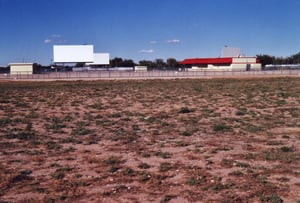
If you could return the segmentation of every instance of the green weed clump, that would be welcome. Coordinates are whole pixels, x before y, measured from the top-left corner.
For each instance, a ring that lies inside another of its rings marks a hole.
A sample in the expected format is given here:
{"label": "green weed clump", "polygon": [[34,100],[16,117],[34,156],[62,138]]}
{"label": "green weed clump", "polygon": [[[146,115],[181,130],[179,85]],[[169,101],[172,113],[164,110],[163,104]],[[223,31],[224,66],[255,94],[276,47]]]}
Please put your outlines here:
{"label": "green weed clump", "polygon": [[229,126],[224,123],[220,122],[222,123],[217,123],[213,124],[213,130],[216,132],[221,132],[228,131],[232,130],[232,127]]}

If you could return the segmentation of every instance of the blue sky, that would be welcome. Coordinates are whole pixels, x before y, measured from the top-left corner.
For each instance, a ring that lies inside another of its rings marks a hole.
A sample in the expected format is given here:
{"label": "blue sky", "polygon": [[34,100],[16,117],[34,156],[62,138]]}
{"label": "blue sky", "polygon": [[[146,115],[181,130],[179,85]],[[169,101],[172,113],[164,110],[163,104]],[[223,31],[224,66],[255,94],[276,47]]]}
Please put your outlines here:
{"label": "blue sky", "polygon": [[173,57],[179,60],[192,57],[219,57],[223,46],[240,47],[243,54],[250,56],[258,54],[266,54],[285,57],[300,52],[300,0],[294,0],[150,0],[0,0],[0,65],[6,65],[11,62],[35,62],[45,65],[49,65],[53,57],[53,44],[93,44],[96,52],[110,52],[111,58],[118,57],[132,59],[136,62],[143,60],[167,59]]}

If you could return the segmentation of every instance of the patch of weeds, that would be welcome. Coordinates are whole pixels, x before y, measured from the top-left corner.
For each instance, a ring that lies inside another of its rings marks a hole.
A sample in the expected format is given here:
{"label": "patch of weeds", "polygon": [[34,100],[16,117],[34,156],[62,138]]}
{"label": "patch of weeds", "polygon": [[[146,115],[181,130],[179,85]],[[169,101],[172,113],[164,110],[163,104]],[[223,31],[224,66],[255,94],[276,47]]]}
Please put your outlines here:
{"label": "patch of weeds", "polygon": [[210,188],[212,191],[217,192],[223,190],[229,189],[230,187],[234,186],[234,183],[226,184],[222,183],[219,181],[217,181],[217,182],[211,185]]}
{"label": "patch of weeds", "polygon": [[63,179],[65,177],[65,173],[61,171],[59,172],[55,172],[49,175],[53,178],[59,180],[59,179]]}
{"label": "patch of weeds", "polygon": [[128,168],[123,169],[122,174],[128,176],[134,176],[135,175],[135,171],[133,169],[126,167]]}
{"label": "patch of weeds", "polygon": [[57,143],[53,141],[48,141],[47,143],[46,141],[46,146],[48,150],[57,150],[61,149],[61,145],[60,145]]}
{"label": "patch of weeds", "polygon": [[28,169],[23,169],[25,170],[21,170],[19,173],[22,175],[28,175],[32,173],[32,171]]}
{"label": "patch of weeds", "polygon": [[219,151],[228,151],[233,150],[233,147],[225,145],[216,149]]}
{"label": "patch of weeds", "polygon": [[282,138],[285,139],[289,139],[291,137],[288,135],[282,135]]}
{"label": "patch of weeds", "polygon": [[161,122],[160,126],[162,127],[166,127],[170,126],[170,123],[164,121],[162,122]]}
{"label": "patch of weeds", "polygon": [[182,135],[188,137],[188,136],[192,136],[193,133],[192,133],[188,131],[184,131],[183,133],[182,131]]}
{"label": "patch of weeds", "polygon": [[242,116],[247,114],[247,109],[245,108],[239,108],[236,113],[237,116]]}
{"label": "patch of weeds", "polygon": [[12,124],[14,122],[9,118],[0,118],[0,127],[3,127],[9,124]]}
{"label": "patch of weeds", "polygon": [[265,185],[268,183],[267,177],[262,175],[257,178],[259,182]]}
{"label": "patch of weeds", "polygon": [[212,148],[210,151],[210,153],[214,154],[218,152],[218,148]]}
{"label": "patch of weeds", "polygon": [[243,174],[240,170],[236,170],[231,172],[230,171],[229,175],[238,176],[242,176]]}
{"label": "patch of weeds", "polygon": [[160,164],[159,171],[162,172],[166,172],[172,169],[172,164],[167,162],[164,162]]}
{"label": "patch of weeds", "polygon": [[136,131],[140,130],[139,126],[137,125],[132,125],[132,130]]}
{"label": "patch of weeds", "polygon": [[26,115],[26,118],[34,119],[39,117],[37,113],[33,110],[32,109],[28,115]]}
{"label": "patch of weeds", "polygon": [[225,167],[231,168],[233,166],[233,162],[235,162],[231,159],[227,159],[223,158],[221,162],[221,165]]}
{"label": "patch of weeds", "polygon": [[57,163],[52,163],[48,166],[53,167],[60,167],[61,165]]}
{"label": "patch of weeds", "polygon": [[291,163],[291,162],[300,160],[300,153],[295,153],[295,149],[292,147],[283,146],[283,147],[276,149],[272,149],[267,151],[263,151],[262,154],[263,158],[268,161],[274,161],[278,160],[287,163]]}
{"label": "patch of weeds", "polygon": [[139,176],[139,181],[142,182],[146,182],[150,180],[152,176],[151,175],[150,173],[144,171],[140,173]]}
{"label": "patch of weeds", "polygon": [[201,112],[204,117],[207,117],[211,115],[214,111],[215,110],[209,109],[206,107],[205,107],[201,109]]}
{"label": "patch of weeds", "polygon": [[275,203],[283,203],[283,200],[275,193],[274,193],[270,195],[263,195],[260,197],[260,201],[262,202]]}
{"label": "patch of weeds", "polygon": [[19,173],[19,174],[14,176],[10,179],[10,183],[15,183],[27,180],[32,180],[33,178],[27,175],[30,175],[26,173]]}
{"label": "patch of weeds", "polygon": [[249,132],[253,133],[261,131],[264,129],[262,127],[254,125],[248,123],[248,125],[247,123],[245,129],[248,133]]}
{"label": "patch of weeds", "polygon": [[171,154],[168,152],[164,152],[158,151],[157,153],[156,151],[154,155],[157,156],[162,157],[160,158],[166,159],[171,158]]}
{"label": "patch of weeds", "polygon": [[79,140],[78,140],[71,136],[72,137],[68,137],[62,140],[63,143],[69,143],[80,144],[83,142]]}
{"label": "patch of weeds", "polygon": [[282,100],[276,100],[276,104],[277,106],[281,106],[286,105],[287,102],[286,101],[281,99]]}
{"label": "patch of weeds", "polygon": [[242,155],[244,159],[249,160],[254,160],[256,157],[257,156],[253,153],[248,153],[250,152],[246,153]]}
{"label": "patch of weeds", "polygon": [[160,203],[164,203],[168,202],[173,199],[177,197],[174,195],[166,195],[161,199]]}
{"label": "patch of weeds", "polygon": [[118,157],[112,156],[109,157],[109,158],[105,160],[106,161],[104,162],[110,166],[108,170],[109,172],[113,173],[117,171],[121,168],[119,164],[121,163],[121,161]]}
{"label": "patch of weeds", "polygon": [[68,172],[73,170],[73,168],[66,166],[68,167],[62,167],[57,169],[56,172]]}
{"label": "patch of weeds", "polygon": [[224,123],[220,122],[222,123],[217,123],[213,124],[213,130],[216,132],[221,132],[228,131],[232,130],[232,128]]}
{"label": "patch of weeds", "polygon": [[76,183],[75,181],[75,186],[80,187],[85,187],[89,185],[90,184],[84,181],[77,181]]}
{"label": "patch of weeds", "polygon": [[44,202],[45,203],[54,203],[55,201],[55,199],[50,197],[45,197]]}
{"label": "patch of weeds", "polygon": [[272,140],[269,141],[265,144],[274,146],[277,145],[281,145],[282,143],[282,141]]}
{"label": "patch of weeds", "polygon": [[143,169],[147,169],[151,167],[151,166],[146,163],[140,163],[138,166],[138,168]]}
{"label": "patch of weeds", "polygon": [[89,129],[85,127],[87,125],[80,123],[78,123],[78,126],[77,124],[75,129],[72,129],[72,135],[86,135],[91,133],[93,132]]}
{"label": "patch of weeds", "polygon": [[121,113],[117,112],[118,113],[114,113],[109,116],[112,118],[121,118],[122,117]]}
{"label": "patch of weeds", "polygon": [[121,162],[120,158],[119,158],[115,156],[111,156],[105,160],[105,163],[109,165],[113,165],[121,163]]}
{"label": "patch of weeds", "polygon": [[182,141],[177,141],[176,144],[177,147],[183,147],[191,145],[190,144],[186,142]]}
{"label": "patch of weeds", "polygon": [[88,163],[93,164],[99,164],[102,160],[94,156],[87,156],[89,157],[85,157],[85,159]]}
{"label": "patch of weeds", "polygon": [[46,129],[49,130],[54,130],[54,132],[60,132],[61,129],[66,127],[66,126],[60,118],[56,117],[53,117],[45,119],[47,120],[51,123],[47,124],[46,125]]}
{"label": "patch of weeds", "polygon": [[249,168],[250,166],[250,164],[242,162],[237,162],[234,164],[238,167],[245,168]]}
{"label": "patch of weeds", "polygon": [[90,105],[89,106],[89,107],[99,110],[105,109],[103,105],[100,103],[95,103]]}
{"label": "patch of weeds", "polygon": [[77,178],[77,179],[82,177],[82,174],[77,173],[73,175],[75,176],[73,177]]}
{"label": "patch of weeds", "polygon": [[190,109],[187,107],[183,107],[177,112],[180,114],[184,114],[191,113],[195,111],[194,109]]}
{"label": "patch of weeds", "polygon": [[35,133],[36,132],[30,131],[26,131],[20,130],[15,133],[10,133],[6,135],[6,138],[9,139],[17,139],[15,138],[22,140],[34,140],[36,138]]}
{"label": "patch of weeds", "polygon": [[150,117],[146,117],[145,120],[149,123],[154,123],[156,120],[156,118],[151,116]]}
{"label": "patch of weeds", "polygon": [[204,182],[206,182],[206,177],[202,176],[204,177],[189,177],[186,182],[186,184],[192,186],[199,185]]}
{"label": "patch of weeds", "polygon": [[294,152],[294,148],[292,147],[291,147],[284,146],[279,149],[283,152]]}
{"label": "patch of weeds", "polygon": [[29,185],[31,186],[30,187],[33,192],[43,193],[47,193],[48,191],[44,188],[39,186],[39,183],[34,183]]}

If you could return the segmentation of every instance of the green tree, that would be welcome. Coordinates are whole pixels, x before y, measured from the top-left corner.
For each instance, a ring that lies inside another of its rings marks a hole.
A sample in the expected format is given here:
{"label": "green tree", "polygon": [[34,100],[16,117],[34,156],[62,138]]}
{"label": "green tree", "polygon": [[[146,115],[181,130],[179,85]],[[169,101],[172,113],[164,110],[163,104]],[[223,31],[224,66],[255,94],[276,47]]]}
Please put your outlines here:
{"label": "green tree", "polygon": [[257,55],[257,59],[259,60],[263,67],[268,64],[274,64],[275,62],[276,61],[274,56],[272,56],[264,54],[265,55]]}
{"label": "green tree", "polygon": [[163,59],[157,59],[155,60],[156,66],[156,67],[158,70],[162,70],[165,69],[166,65],[166,64]]}
{"label": "green tree", "polygon": [[116,58],[110,60],[110,66],[113,67],[121,67],[123,62],[123,59],[118,57],[114,57]]}
{"label": "green tree", "polygon": [[152,70],[155,69],[156,65],[153,61],[147,60],[141,60],[140,62],[139,60],[139,65],[142,66],[147,66],[148,68],[148,70]]}
{"label": "green tree", "polygon": [[168,69],[177,69],[178,67],[178,63],[176,59],[174,58],[168,58],[167,61],[167,65]]}
{"label": "green tree", "polygon": [[291,62],[291,63],[296,64],[300,64],[300,52],[296,54],[291,56],[290,58]]}
{"label": "green tree", "polygon": [[123,60],[123,62],[121,64],[122,67],[134,67],[135,65],[134,61],[131,59],[127,59]]}

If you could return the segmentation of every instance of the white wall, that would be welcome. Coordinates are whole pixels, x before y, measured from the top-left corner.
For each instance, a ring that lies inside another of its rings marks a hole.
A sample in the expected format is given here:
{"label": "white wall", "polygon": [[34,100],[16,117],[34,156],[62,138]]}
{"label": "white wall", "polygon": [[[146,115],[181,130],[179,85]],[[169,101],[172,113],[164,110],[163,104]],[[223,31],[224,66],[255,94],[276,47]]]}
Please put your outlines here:
{"label": "white wall", "polygon": [[232,61],[233,59],[232,63],[256,63],[256,58],[254,57],[242,57],[238,58],[233,58]]}
{"label": "white wall", "polygon": [[259,64],[251,64],[251,69],[249,70],[262,70],[262,64],[258,63]]}
{"label": "white wall", "polygon": [[94,49],[93,45],[54,45],[53,48],[53,62],[56,63],[68,63],[87,62],[93,62],[94,60]]}
{"label": "white wall", "polygon": [[222,50],[221,57],[236,57],[240,56],[240,48],[232,47],[224,47]]}
{"label": "white wall", "polygon": [[13,64],[9,64],[10,68],[10,74],[32,74],[33,72],[33,64],[31,63],[11,63]]}
{"label": "white wall", "polygon": [[109,65],[110,61],[109,62],[110,57],[109,53],[94,53],[93,56],[94,59],[92,63],[87,63],[90,65]]}

